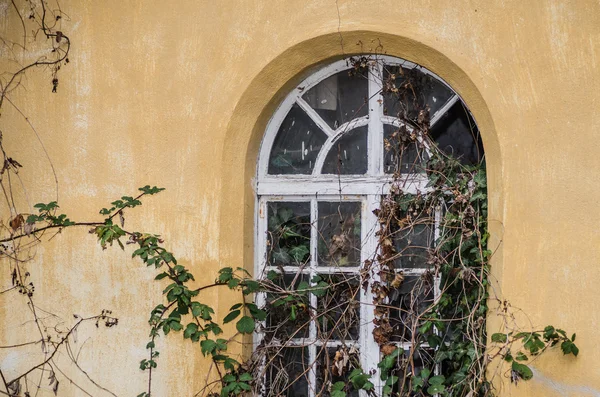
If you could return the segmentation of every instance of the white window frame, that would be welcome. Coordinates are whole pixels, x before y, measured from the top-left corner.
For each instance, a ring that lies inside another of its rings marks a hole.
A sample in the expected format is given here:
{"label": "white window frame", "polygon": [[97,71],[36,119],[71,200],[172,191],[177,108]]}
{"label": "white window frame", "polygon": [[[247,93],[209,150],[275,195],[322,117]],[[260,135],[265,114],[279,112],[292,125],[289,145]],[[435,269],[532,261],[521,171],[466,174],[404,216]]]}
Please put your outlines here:
{"label": "white window frame", "polygon": [[[368,116],[358,118],[344,124],[333,130],[301,96],[324,79],[339,72],[350,69],[351,65],[345,60],[340,60],[320,69],[301,82],[282,102],[273,115],[266,128],[259,155],[254,189],[256,194],[255,217],[255,277],[262,277],[270,268],[266,265],[267,255],[267,223],[268,213],[267,202],[281,201],[285,202],[296,201],[310,202],[312,227],[315,228],[318,217],[318,201],[358,201],[362,202],[361,223],[361,266],[367,260],[374,258],[377,248],[377,239],[374,232],[380,227],[373,211],[379,208],[382,195],[388,194],[392,181],[392,175],[384,173],[383,124],[400,125],[401,121],[394,117],[384,115],[382,89],[383,64],[411,69],[415,68],[433,77],[455,94],[431,117],[430,126],[434,125],[460,98],[449,85],[431,71],[408,61],[388,56],[378,56],[369,68],[374,77],[368,77]],[[311,175],[269,175],[268,171],[271,149],[281,125],[294,104],[298,105],[326,135],[327,139],[318,155]],[[334,175],[320,174],[324,161],[333,145],[348,131],[355,127],[368,125],[368,139],[367,144],[368,166],[366,175]],[[361,323],[359,341],[353,343],[359,347],[362,369],[374,373],[371,380],[379,392],[382,386],[376,366],[380,361],[380,348],[372,336],[374,328],[373,296],[369,288],[365,292],[361,287],[360,319]],[[312,368],[309,374],[309,397],[315,396],[316,375],[314,368],[316,361],[316,326],[311,322],[309,337],[302,340],[302,345],[309,347],[309,362]],[[422,174],[406,175],[402,188],[404,192],[414,194],[427,192],[427,177]],[[316,270],[316,233],[311,232],[310,267],[303,269],[304,273],[314,274]],[[358,271],[359,268],[330,268],[318,267],[319,274]],[[423,274],[427,269],[403,269],[405,275]],[[262,307],[266,302],[265,294],[257,294],[256,303]],[[263,335],[259,332],[254,335],[255,348],[261,343]],[[437,300],[439,293],[439,280],[436,278],[434,294]],[[437,213],[434,239],[438,237],[439,212]],[[410,349],[410,343],[395,343],[401,348]],[[316,296],[311,296],[311,306],[316,307]],[[336,342],[328,342],[332,347]]]}

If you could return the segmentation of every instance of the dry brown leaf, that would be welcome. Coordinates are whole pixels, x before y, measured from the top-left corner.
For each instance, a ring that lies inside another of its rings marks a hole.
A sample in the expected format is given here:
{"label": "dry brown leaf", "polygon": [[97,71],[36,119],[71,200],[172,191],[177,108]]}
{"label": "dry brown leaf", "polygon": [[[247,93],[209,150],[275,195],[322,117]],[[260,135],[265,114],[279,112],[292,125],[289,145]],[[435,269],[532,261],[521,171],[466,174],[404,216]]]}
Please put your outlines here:
{"label": "dry brown leaf", "polygon": [[12,219],[9,223],[10,227],[15,231],[20,228],[24,221],[22,214],[18,214],[17,216]]}

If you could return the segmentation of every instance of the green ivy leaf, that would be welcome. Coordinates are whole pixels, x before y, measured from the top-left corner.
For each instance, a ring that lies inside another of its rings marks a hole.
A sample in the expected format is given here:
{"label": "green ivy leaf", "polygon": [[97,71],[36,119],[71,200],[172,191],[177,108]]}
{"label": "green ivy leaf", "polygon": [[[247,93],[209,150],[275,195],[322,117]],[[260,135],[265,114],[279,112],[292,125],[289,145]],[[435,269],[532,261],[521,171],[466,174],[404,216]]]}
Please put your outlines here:
{"label": "green ivy leaf", "polygon": [[278,210],[278,214],[283,223],[287,222],[292,218],[293,214],[293,210],[288,208],[281,208]]}
{"label": "green ivy leaf", "polygon": [[440,385],[444,383],[445,379],[446,378],[442,375],[438,375],[432,377],[428,379],[429,384],[434,385],[438,384]]}
{"label": "green ivy leaf", "polygon": [[567,339],[568,340],[563,341],[561,345],[561,349],[565,355],[569,354],[573,354],[574,356],[578,356],[579,351],[578,347],[571,341]]}
{"label": "green ivy leaf", "polygon": [[507,341],[507,334],[501,333],[493,333],[491,337],[491,341],[497,343],[506,343]]}
{"label": "green ivy leaf", "polygon": [[273,270],[269,270],[266,276],[268,280],[272,281],[276,280],[279,276],[279,273]]}
{"label": "green ivy leaf", "polygon": [[292,258],[285,249],[281,248],[281,249],[274,250],[272,253],[273,259],[276,262],[286,265],[292,262]]}
{"label": "green ivy leaf", "polygon": [[217,346],[217,343],[212,340],[208,339],[200,342],[202,355],[206,356],[208,354],[212,354],[215,350]]}
{"label": "green ivy leaf", "polygon": [[219,270],[219,273],[217,281],[220,283],[226,283],[233,278],[233,269],[230,267],[226,267]]}
{"label": "green ivy leaf", "polygon": [[223,323],[227,324],[235,319],[240,315],[241,311],[239,310],[233,310],[223,319]]}
{"label": "green ivy leaf", "polygon": [[189,323],[186,328],[184,332],[184,338],[189,338],[198,331],[198,327],[196,323]]}
{"label": "green ivy leaf", "polygon": [[289,253],[294,260],[298,263],[302,263],[308,255],[310,251],[309,252],[309,248],[305,245],[300,245],[294,247],[289,250]]}
{"label": "green ivy leaf", "polygon": [[255,320],[252,318],[248,316],[243,316],[236,324],[236,329],[241,333],[250,334],[254,331],[255,327]]}
{"label": "green ivy leaf", "polygon": [[532,378],[533,377],[533,373],[530,368],[526,365],[516,362],[518,361],[513,361],[512,364],[512,371],[518,375],[518,376],[524,380],[528,380]]}
{"label": "green ivy leaf", "polygon": [[158,274],[155,278],[155,280],[160,280],[166,278],[164,277],[168,277],[168,274],[165,272]]}
{"label": "green ivy leaf", "polygon": [[445,386],[441,384],[434,384],[430,386],[429,386],[427,390],[427,393],[431,395],[442,393],[445,391]]}
{"label": "green ivy leaf", "polygon": [[527,355],[526,355],[522,352],[518,352],[516,356],[515,355],[515,360],[520,361],[527,361],[528,359]]}
{"label": "green ivy leaf", "polygon": [[242,291],[244,295],[248,295],[257,292],[260,288],[260,284],[256,281],[255,280],[245,279],[242,283]]}

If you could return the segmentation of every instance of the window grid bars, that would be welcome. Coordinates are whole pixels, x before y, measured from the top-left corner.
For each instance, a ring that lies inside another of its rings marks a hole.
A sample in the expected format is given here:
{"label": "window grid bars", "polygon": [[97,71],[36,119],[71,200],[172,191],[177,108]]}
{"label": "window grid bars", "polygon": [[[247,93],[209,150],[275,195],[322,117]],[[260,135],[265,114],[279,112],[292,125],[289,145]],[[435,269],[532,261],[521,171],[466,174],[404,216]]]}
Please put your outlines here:
{"label": "window grid bars", "polygon": [[369,114],[367,155],[368,157],[368,175],[381,175],[383,170],[383,126],[382,122],[383,112],[383,98],[381,95],[382,86],[383,66],[382,62],[377,62],[370,67],[371,71],[368,81],[368,108]]}
{"label": "window grid bars", "polygon": [[[317,266],[318,256],[318,205],[317,200],[313,198],[310,202],[311,221],[310,252],[310,267],[309,282],[312,286],[312,280],[315,275],[315,270]],[[309,361],[310,365],[309,380],[309,397],[313,397],[315,395],[316,377],[316,348],[315,344],[310,344],[308,348],[309,350]],[[311,312],[309,328],[309,338],[316,340],[317,333],[315,320],[317,307],[317,296],[314,294],[310,294],[310,300]]]}
{"label": "window grid bars", "polygon": [[[374,235],[377,225],[377,217],[373,214],[373,210],[380,208],[381,194],[362,196],[346,196],[342,197],[328,196],[313,198],[293,196],[262,196],[259,201],[258,222],[258,236],[262,242],[258,248],[261,265],[256,274],[262,275],[269,270],[282,270],[286,273],[299,273],[309,275],[309,282],[317,274],[357,273],[361,267],[346,268],[331,266],[320,267],[318,263],[318,221],[319,217],[318,208],[318,202],[361,202],[361,263],[374,258],[378,243]],[[287,266],[282,269],[267,264],[268,202],[310,202],[310,221],[311,225],[310,248],[311,259],[308,267]],[[341,341],[334,340],[318,341],[316,325],[314,318],[317,305],[317,297],[311,294],[310,301],[312,309],[308,338],[293,338],[288,342],[293,346],[305,346],[309,353],[309,397],[315,397],[317,348],[326,345],[334,348],[342,345],[359,347],[361,363],[365,372],[375,371],[371,379],[378,391],[383,387],[379,378],[377,367],[380,357],[379,347],[372,337],[374,316],[372,306],[373,298],[370,288],[365,292],[361,287],[360,292],[360,328],[358,341],[349,340]],[[441,210],[437,208],[434,218],[434,241],[439,238],[440,232]],[[400,270],[406,275],[421,275],[429,270],[421,268],[406,268]],[[438,299],[440,294],[439,283],[441,279],[437,275],[434,279],[434,300]],[[411,346],[411,342],[396,342],[395,345],[404,350],[408,350]],[[263,306],[266,302],[265,293],[257,294],[257,304]],[[262,333],[256,333],[254,343],[258,346],[262,340]],[[377,276],[374,270],[371,281],[376,281]],[[375,270],[378,265],[374,262],[372,266]]]}
{"label": "window grid bars", "polygon": [[[284,272],[299,272],[309,275],[309,282],[317,274],[353,273],[359,271],[360,267],[346,268],[330,267],[318,267],[318,201],[361,201],[361,263],[376,256],[377,242],[374,232],[379,224],[373,210],[379,208],[382,196],[387,193],[392,177],[384,174],[383,124],[386,118],[383,114],[383,102],[381,98],[383,64],[381,60],[371,65],[368,86],[368,141],[367,145],[368,167],[367,175],[362,177],[340,176],[334,177],[330,183],[326,182],[328,176],[319,175],[329,147],[351,127],[365,122],[352,120],[335,131],[302,99],[302,92],[296,92],[282,103],[272,120],[279,124],[294,103],[298,104],[303,110],[328,137],[317,158],[312,176],[298,175],[271,176],[266,174],[270,148],[278,128],[267,127],[267,132],[274,131],[265,137],[259,163],[259,182],[257,186],[257,236],[256,275],[264,275],[265,270],[279,270],[267,264],[268,201],[310,202],[311,228],[310,264],[308,268],[292,267],[283,268]],[[373,301],[371,290],[360,289],[360,329],[358,341],[317,341],[317,327],[313,318],[316,313],[312,313],[309,328],[309,338],[291,339],[289,344],[308,347],[310,367],[308,392],[310,397],[315,397],[316,388],[316,368],[317,348],[326,345],[333,347],[342,345],[353,346],[359,345],[362,365],[365,372],[375,370],[372,379],[377,391],[383,387],[376,367],[380,357],[379,347],[372,336],[374,315],[372,305],[367,304]],[[408,193],[427,192],[426,181],[418,174],[407,186]],[[461,98],[454,94],[432,118],[432,126]],[[434,232],[434,242],[439,238],[441,214],[439,209],[435,211]],[[325,69],[326,77],[345,69],[336,63]],[[439,276],[434,276],[434,301],[438,300],[440,293]],[[399,269],[406,275],[416,275],[425,273],[427,269]],[[370,185],[374,182],[381,184],[375,195],[371,186],[357,189],[353,186]],[[257,294],[256,301],[259,306],[264,306],[266,299],[265,293]],[[307,80],[313,86],[323,79],[323,75],[313,76]],[[317,306],[317,297],[311,293],[310,302],[313,312]],[[397,342],[397,346],[405,350],[410,349],[410,342]],[[254,340],[257,347],[262,340],[261,332],[255,334]],[[349,194],[342,194],[339,188],[349,184]],[[319,180],[325,182],[318,191],[313,184]],[[393,64],[393,58],[381,57],[388,64]],[[285,180],[291,186],[287,189],[281,189],[285,184]],[[411,66],[411,62],[403,62],[403,66]],[[371,280],[376,282],[376,270]],[[379,265],[373,262],[373,270]],[[361,390],[360,397],[367,396]],[[444,83],[441,79],[427,71]]]}

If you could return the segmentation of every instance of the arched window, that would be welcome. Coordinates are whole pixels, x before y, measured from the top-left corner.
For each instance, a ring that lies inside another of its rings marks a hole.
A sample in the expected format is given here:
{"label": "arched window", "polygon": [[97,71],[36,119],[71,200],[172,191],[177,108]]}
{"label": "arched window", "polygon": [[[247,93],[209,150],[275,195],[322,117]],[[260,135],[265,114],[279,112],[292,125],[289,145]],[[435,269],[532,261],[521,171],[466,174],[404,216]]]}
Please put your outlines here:
{"label": "arched window", "polygon": [[[302,82],[283,100],[268,124],[261,147],[256,182],[257,204],[256,229],[256,276],[272,280],[274,293],[257,296],[257,303],[267,309],[268,317],[255,338],[255,348],[264,362],[264,395],[309,396],[326,395],[330,384],[341,379],[341,365],[353,361],[366,372],[376,371],[381,355],[375,323],[377,306],[373,304],[375,292],[371,284],[378,278],[372,267],[379,249],[377,211],[385,194],[401,179],[404,192],[426,194],[428,181],[424,170],[429,151],[421,145],[416,126],[428,122],[428,131],[440,148],[467,162],[478,162],[482,155],[481,143],[473,120],[460,98],[445,82],[428,70],[405,60],[384,56],[366,56],[337,61],[316,71]],[[437,280],[433,280],[415,296],[412,286],[427,271],[426,252],[436,239],[436,214],[427,214],[409,235],[398,234],[390,243],[399,254],[394,264],[403,278],[402,287],[388,295],[390,342],[401,348],[407,348],[411,332],[406,313],[435,299]],[[415,146],[405,145],[400,153],[392,142],[400,135],[411,137]]]}

